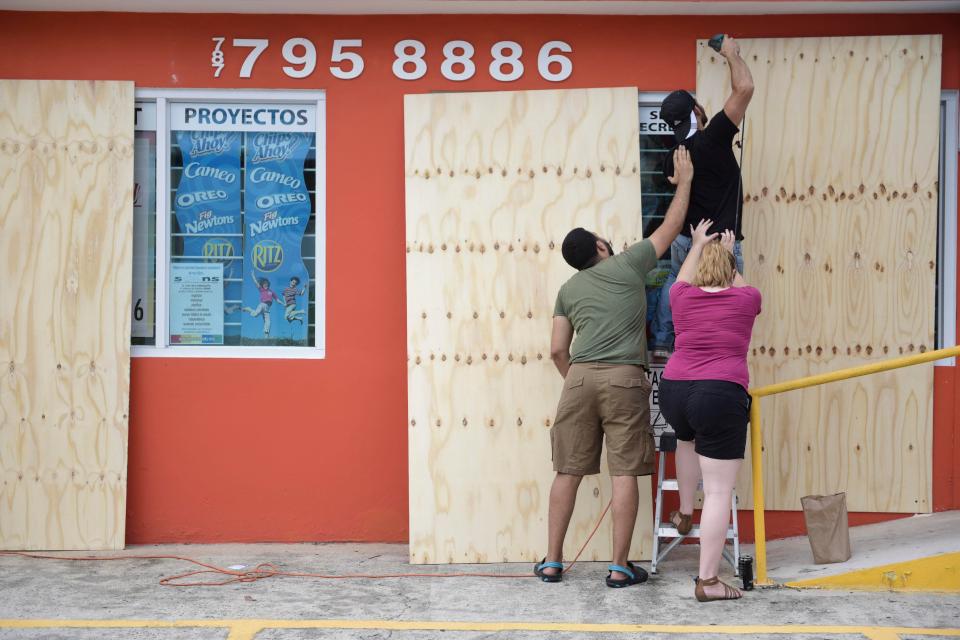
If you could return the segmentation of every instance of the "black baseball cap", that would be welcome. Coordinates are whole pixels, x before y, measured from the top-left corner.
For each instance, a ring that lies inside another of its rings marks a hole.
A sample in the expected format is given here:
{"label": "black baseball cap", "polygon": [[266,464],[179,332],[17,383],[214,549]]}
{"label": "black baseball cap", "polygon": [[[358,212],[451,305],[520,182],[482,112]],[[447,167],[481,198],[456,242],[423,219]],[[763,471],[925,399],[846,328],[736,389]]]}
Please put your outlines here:
{"label": "black baseball cap", "polygon": [[663,101],[660,108],[660,118],[671,127],[677,140],[684,140],[690,130],[690,115],[696,104],[694,97],[686,90],[677,90],[669,94]]}
{"label": "black baseball cap", "polygon": [[562,254],[566,262],[572,267],[578,270],[582,270],[587,267],[593,258],[598,254],[596,246],[597,237],[594,234],[582,228],[575,228],[567,234],[562,244]]}

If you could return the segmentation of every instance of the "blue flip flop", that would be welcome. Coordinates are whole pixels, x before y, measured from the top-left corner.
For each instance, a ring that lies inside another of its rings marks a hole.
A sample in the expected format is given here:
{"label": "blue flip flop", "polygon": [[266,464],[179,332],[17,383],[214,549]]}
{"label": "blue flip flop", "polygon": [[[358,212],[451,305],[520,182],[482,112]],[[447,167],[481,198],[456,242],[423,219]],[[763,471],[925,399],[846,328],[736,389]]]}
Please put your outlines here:
{"label": "blue flip flop", "polygon": [[[608,566],[609,573],[606,579],[606,585],[611,588],[621,588],[646,582],[648,578],[648,574],[643,568],[635,566],[633,563],[628,561],[626,567],[614,564]],[[629,576],[625,579],[615,579],[611,578],[613,570]]]}
{"label": "blue flip flop", "polygon": [[[553,583],[562,582],[563,562],[548,562],[544,559],[539,563],[535,564],[534,569],[534,574],[544,582]],[[560,569],[560,572],[555,574],[547,574],[542,571],[546,568]]]}

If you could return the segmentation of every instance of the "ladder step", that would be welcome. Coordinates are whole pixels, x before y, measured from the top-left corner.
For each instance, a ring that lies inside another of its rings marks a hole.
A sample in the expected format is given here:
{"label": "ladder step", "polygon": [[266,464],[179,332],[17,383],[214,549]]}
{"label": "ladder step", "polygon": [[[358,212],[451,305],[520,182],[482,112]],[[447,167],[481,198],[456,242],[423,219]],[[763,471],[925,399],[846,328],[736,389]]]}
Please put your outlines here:
{"label": "ladder step", "polygon": [[[657,536],[664,538],[675,538],[680,537],[699,538],[700,530],[699,525],[693,526],[690,532],[684,536],[678,533],[677,529],[669,523],[661,523],[660,527],[657,530]],[[734,539],[736,535],[732,527],[727,530],[726,539]]]}
{"label": "ladder step", "polygon": [[[661,486],[661,490],[678,491],[678,479],[663,479]],[[698,482],[697,491],[702,491],[702,482]]]}

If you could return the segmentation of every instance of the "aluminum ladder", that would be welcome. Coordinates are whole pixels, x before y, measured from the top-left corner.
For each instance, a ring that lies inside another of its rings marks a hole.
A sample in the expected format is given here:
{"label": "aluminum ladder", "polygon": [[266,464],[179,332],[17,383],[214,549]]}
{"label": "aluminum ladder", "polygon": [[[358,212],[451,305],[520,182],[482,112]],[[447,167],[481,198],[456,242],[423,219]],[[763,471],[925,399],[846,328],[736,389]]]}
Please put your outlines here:
{"label": "aluminum ladder", "polygon": [[[681,535],[671,521],[663,521],[663,501],[664,491],[678,491],[678,480],[665,478],[666,453],[675,453],[677,445],[676,435],[672,432],[665,432],[660,435],[659,446],[657,486],[651,567],[651,573],[657,574],[659,563],[686,538],[699,538],[699,525],[694,525],[688,534]],[[731,501],[732,525],[728,528],[726,540],[732,542],[732,550],[725,544],[722,555],[733,567],[735,575],[739,577],[739,566],[740,550],[737,511],[738,498],[734,490]],[[697,488],[702,488],[702,484]]]}

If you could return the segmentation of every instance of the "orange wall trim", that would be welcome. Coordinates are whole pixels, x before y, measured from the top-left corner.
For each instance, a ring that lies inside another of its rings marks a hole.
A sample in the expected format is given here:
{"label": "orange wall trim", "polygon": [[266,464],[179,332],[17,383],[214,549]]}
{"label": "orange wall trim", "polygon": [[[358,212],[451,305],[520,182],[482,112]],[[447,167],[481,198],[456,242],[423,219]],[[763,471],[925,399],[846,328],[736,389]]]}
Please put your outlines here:
{"label": "orange wall trim", "polygon": [[[628,86],[650,91],[695,87],[695,40],[723,31],[746,37],[943,33],[943,88],[960,89],[960,22],[955,15],[825,16],[323,16],[0,12],[0,76],[7,78],[126,79],[142,87],[324,89],[327,93],[327,359],[319,360],[137,359],[133,360],[129,457],[128,543],[254,541],[406,541],[407,529],[403,139],[402,94],[418,92]],[[938,368],[935,381],[934,505],[937,510],[960,508],[958,421],[954,400],[960,380],[952,368]],[[212,37],[270,38],[271,44],[249,80],[238,78],[239,54],[233,53],[221,78],[214,79],[211,65]],[[402,82],[391,74],[394,43],[409,37],[425,42],[430,72],[420,81]],[[291,37],[307,37],[317,44],[318,69],[310,78],[299,80],[283,75],[279,44]],[[566,82],[549,83],[536,73],[536,51],[553,38],[573,45],[574,72]],[[327,71],[331,45],[335,38],[362,38],[366,69],[356,80],[336,80]],[[514,83],[499,83],[488,76],[491,44],[512,39],[523,45],[526,74]],[[478,73],[460,84],[441,78],[442,44],[458,38],[475,44]],[[770,537],[803,533],[802,513],[771,512],[766,519]],[[850,514],[852,524],[899,517],[891,514]],[[740,526],[750,535],[753,521],[746,516]]]}

